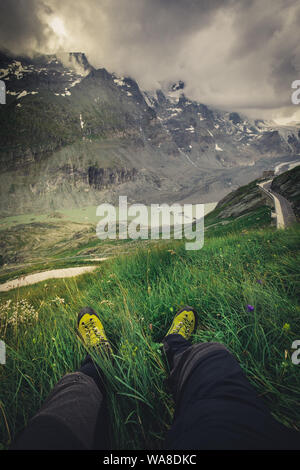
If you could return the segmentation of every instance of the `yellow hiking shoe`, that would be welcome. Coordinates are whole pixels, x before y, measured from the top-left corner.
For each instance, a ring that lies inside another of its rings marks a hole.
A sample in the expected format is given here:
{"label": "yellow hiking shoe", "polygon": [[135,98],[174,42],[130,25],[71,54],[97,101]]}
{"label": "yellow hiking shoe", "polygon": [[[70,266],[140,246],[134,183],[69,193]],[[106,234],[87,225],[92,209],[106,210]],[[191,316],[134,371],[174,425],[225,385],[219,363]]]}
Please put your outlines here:
{"label": "yellow hiking shoe", "polygon": [[197,328],[198,321],[197,314],[196,310],[189,306],[185,306],[185,307],[179,310],[174,317],[173,322],[169,330],[166,335],[167,336],[173,334],[180,334],[184,339],[188,340]]}
{"label": "yellow hiking shoe", "polygon": [[108,339],[105,333],[104,328],[100,319],[96,312],[90,307],[85,307],[79,312],[77,321],[78,327],[78,331],[84,343],[88,347],[106,350],[107,352],[112,353],[112,349]]}

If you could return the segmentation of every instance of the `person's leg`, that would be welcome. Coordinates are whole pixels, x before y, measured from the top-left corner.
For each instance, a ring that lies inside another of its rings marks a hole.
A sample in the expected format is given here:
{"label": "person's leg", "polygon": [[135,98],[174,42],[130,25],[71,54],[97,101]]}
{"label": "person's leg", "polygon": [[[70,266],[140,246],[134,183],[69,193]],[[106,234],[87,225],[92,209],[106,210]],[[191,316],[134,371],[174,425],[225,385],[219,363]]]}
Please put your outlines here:
{"label": "person's leg", "polygon": [[[174,398],[176,407],[173,424],[166,439],[166,448],[171,449],[245,449],[300,448],[299,434],[289,430],[275,421],[253,388],[236,360],[224,346],[218,343],[205,343],[193,345],[187,340],[192,330],[187,331],[182,328],[183,322],[180,328],[171,328],[163,341],[165,351],[170,369],[169,386]],[[190,319],[192,312],[186,307]]]}
{"label": "person's leg", "polygon": [[37,413],[29,422],[27,426],[12,445],[11,449],[15,450],[26,449],[36,450],[87,449],[93,449],[95,442],[95,436],[99,415],[104,406],[104,399],[103,395],[92,378],[85,374],[78,371],[64,376],[55,386],[41,408]]}
{"label": "person's leg", "polygon": [[[66,375],[57,383],[39,411],[29,422],[27,427],[17,438],[10,449],[45,449],[49,450],[64,449],[109,449],[109,440],[107,408],[106,408],[103,376],[99,367],[95,365],[90,355],[87,355],[80,369],[76,372]],[[90,346],[97,347],[100,354],[99,345],[102,349],[103,342],[108,343],[105,333],[99,318],[91,309],[83,309],[80,313],[78,319],[78,328],[84,342]]]}

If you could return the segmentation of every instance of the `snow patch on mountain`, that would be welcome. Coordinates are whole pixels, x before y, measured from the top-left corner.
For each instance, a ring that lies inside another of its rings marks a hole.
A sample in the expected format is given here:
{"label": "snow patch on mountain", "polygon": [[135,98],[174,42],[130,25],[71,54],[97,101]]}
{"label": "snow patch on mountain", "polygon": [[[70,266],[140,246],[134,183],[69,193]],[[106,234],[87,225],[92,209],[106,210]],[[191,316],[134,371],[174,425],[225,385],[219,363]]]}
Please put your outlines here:
{"label": "snow patch on mountain", "polygon": [[120,78],[115,78],[113,79],[114,83],[118,84],[117,85],[122,87],[126,85],[126,83],[124,81],[124,77]]}
{"label": "snow patch on mountain", "polygon": [[79,118],[80,116],[80,126],[82,130],[84,127],[84,122],[82,118],[82,115],[81,112]]}
{"label": "snow patch on mountain", "polygon": [[28,73],[32,71],[32,67],[24,66],[23,66],[21,62],[16,60],[7,66],[9,67],[5,69],[0,69],[0,79],[6,77],[8,78],[9,75],[14,75],[18,80],[22,79],[25,73]]}
{"label": "snow patch on mountain", "polygon": [[70,84],[69,88],[70,86],[70,88],[76,86],[77,84],[81,83],[82,79],[83,78],[79,78],[75,80]]}
{"label": "snow patch on mountain", "polygon": [[19,99],[26,96],[28,93],[26,90],[22,91],[17,97],[17,99]]}

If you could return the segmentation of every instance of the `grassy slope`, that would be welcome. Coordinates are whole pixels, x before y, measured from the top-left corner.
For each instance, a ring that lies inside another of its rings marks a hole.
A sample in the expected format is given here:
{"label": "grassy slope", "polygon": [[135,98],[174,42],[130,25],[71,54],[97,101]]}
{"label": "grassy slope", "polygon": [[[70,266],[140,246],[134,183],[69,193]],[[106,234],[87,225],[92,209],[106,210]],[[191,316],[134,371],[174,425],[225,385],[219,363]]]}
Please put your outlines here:
{"label": "grassy slope", "polygon": [[[0,366],[1,442],[6,447],[15,434],[34,413],[55,383],[63,374],[77,368],[85,354],[74,333],[77,312],[82,306],[89,305],[95,308],[101,315],[117,356],[114,370],[108,363],[104,368],[108,377],[110,409],[114,421],[113,448],[129,449],[140,448],[160,448],[172,417],[173,403],[165,387],[166,372],[164,358],[159,349],[159,344],[169,325],[176,309],[183,304],[193,305],[200,313],[200,325],[193,341],[217,341],[225,344],[235,354],[249,378],[276,417],[289,426],[300,428],[299,394],[300,386],[299,368],[291,362],[291,343],[300,338],[299,301],[299,255],[300,227],[296,227],[283,231],[271,229],[249,230],[224,236],[219,232],[217,238],[210,235],[199,252],[187,252],[181,242],[173,242],[167,247],[158,243],[147,250],[139,250],[133,255],[105,262],[96,272],[72,280],[54,280],[2,294],[0,337],[6,341],[8,358],[6,366]],[[6,324],[6,311],[10,317],[19,299],[26,299],[39,313],[39,322],[26,323],[27,306],[18,307],[19,321],[16,326]],[[254,313],[246,310],[247,303],[255,306]],[[5,303],[9,298],[12,302],[8,308]]]}
{"label": "grassy slope", "polygon": [[124,251],[128,252],[135,249],[137,242],[133,240],[99,240],[96,236],[96,224],[86,223],[76,223],[69,220],[64,220],[57,219],[53,221],[51,217],[48,221],[43,220],[29,223],[19,224],[6,229],[0,230],[0,249],[1,253],[0,260],[0,283],[34,272],[93,264],[95,259],[115,255]]}
{"label": "grassy slope", "polygon": [[213,211],[208,214],[205,218],[206,236],[212,237],[225,236],[226,234],[239,233],[248,229],[257,229],[269,226],[271,225],[271,208],[266,205],[266,200],[262,195],[257,186],[258,179],[230,193],[221,200]]}

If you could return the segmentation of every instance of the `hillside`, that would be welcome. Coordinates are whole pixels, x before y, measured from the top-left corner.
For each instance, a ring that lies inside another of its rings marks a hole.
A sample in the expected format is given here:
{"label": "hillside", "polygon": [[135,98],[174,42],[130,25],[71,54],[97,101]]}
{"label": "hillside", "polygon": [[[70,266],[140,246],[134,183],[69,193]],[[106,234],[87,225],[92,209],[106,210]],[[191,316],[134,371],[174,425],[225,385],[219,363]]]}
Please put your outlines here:
{"label": "hillside", "polygon": [[274,179],[271,186],[272,190],[280,194],[290,201],[292,205],[294,212],[298,220],[300,221],[300,165],[291,170],[283,173],[275,178]]}
{"label": "hillside", "polygon": [[[173,242],[166,246],[161,244],[137,251],[132,256],[120,257],[103,264],[96,272],[71,280],[52,280],[0,295],[0,335],[7,345],[7,364],[0,367],[1,410],[6,419],[0,421],[2,447],[6,448],[17,433],[40,406],[52,387],[63,374],[77,369],[85,354],[74,332],[77,313],[82,306],[90,305],[100,314],[116,355],[114,365],[101,361],[101,366],[107,376],[109,408],[114,423],[112,435],[113,449],[160,449],[174,412],[174,404],[165,386],[166,372],[165,361],[160,349],[160,343],[169,326],[175,311],[183,304],[193,305],[199,313],[199,327],[192,341],[217,341],[225,344],[236,356],[250,380],[276,418],[292,428],[300,429],[299,398],[300,385],[298,367],[291,362],[292,341],[300,336],[299,305],[299,287],[295,279],[299,274],[299,226],[283,231],[263,229],[209,238],[202,249],[196,252],[185,251],[183,242]],[[246,308],[249,304],[255,308],[252,312]]]}
{"label": "hillside", "polygon": [[271,206],[270,202],[257,187],[258,179],[231,192],[217,204],[216,208],[205,218],[206,236],[215,236],[233,233],[239,233],[250,228],[268,227],[272,225],[271,210]]}

